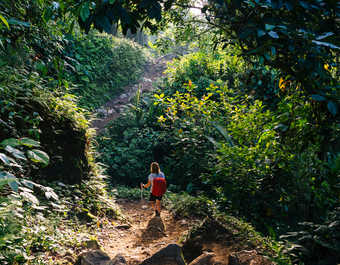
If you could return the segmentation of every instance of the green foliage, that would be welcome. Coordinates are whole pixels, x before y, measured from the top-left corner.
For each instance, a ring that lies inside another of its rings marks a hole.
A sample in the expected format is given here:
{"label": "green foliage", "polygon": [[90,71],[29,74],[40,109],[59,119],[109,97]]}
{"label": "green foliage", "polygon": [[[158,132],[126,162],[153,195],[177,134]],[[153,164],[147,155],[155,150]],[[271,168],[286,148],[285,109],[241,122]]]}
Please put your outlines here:
{"label": "green foliage", "polygon": [[173,213],[176,218],[187,218],[196,217],[203,218],[207,216],[212,216],[216,206],[213,201],[209,200],[207,197],[201,196],[194,197],[185,192],[177,193],[167,192],[164,198],[164,205]]}
{"label": "green foliage", "polygon": [[156,0],[150,1],[134,1],[130,2],[118,1],[113,0],[100,2],[86,0],[79,3],[74,3],[73,13],[79,17],[78,21],[80,25],[87,33],[90,29],[92,25],[97,29],[109,33],[112,31],[113,24],[120,24],[125,35],[128,29],[133,33],[136,33],[137,29],[141,27],[141,25],[154,31],[157,27],[154,22],[155,19],[158,23],[162,17],[162,11],[170,8],[172,1],[160,1]]}
{"label": "green foliage", "polygon": [[173,95],[176,91],[183,92],[183,85],[190,80],[197,86],[194,91],[199,98],[205,93],[205,88],[209,87],[211,84],[215,84],[218,80],[227,81],[229,86],[232,87],[239,83],[238,74],[243,72],[247,68],[243,60],[236,55],[240,52],[236,49],[225,52],[218,52],[210,54],[199,52],[187,55],[170,63],[169,67],[166,72],[167,74],[167,87],[166,92]]}
{"label": "green foliage", "polygon": [[[259,65],[255,67],[238,58],[230,51],[223,54],[208,55],[201,53],[184,56],[181,60],[175,60],[167,71],[168,76],[162,86],[152,98],[147,97],[146,104],[139,105],[139,112],[144,113],[143,122],[137,125],[134,110],[128,110],[118,121],[110,126],[101,142],[100,149],[109,154],[104,162],[109,164],[109,170],[113,180],[130,185],[137,185],[140,179],[131,182],[128,174],[148,175],[148,165],[155,157],[150,154],[157,147],[156,134],[161,133],[166,144],[161,143],[163,155],[157,158],[175,192],[184,189],[193,194],[202,192],[215,201],[218,208],[223,211],[228,210],[251,221],[257,228],[276,238],[301,222],[308,220],[322,222],[329,211],[336,206],[339,195],[338,182],[338,141],[339,127],[329,122],[329,115],[322,111],[316,112],[315,106],[302,91],[297,91],[296,83],[283,80],[277,71]],[[195,202],[191,203],[178,202],[178,211],[185,213]],[[109,159],[120,161],[121,168],[117,162],[115,170],[110,171],[112,163]],[[265,95],[268,88],[279,95],[274,97]],[[253,93],[251,88],[256,85],[261,88],[262,93]],[[116,177],[121,171],[126,172],[124,177]],[[133,142],[143,142],[142,146],[129,144]],[[126,147],[117,152],[116,146]],[[128,154],[129,160],[121,160]],[[259,80],[258,72],[263,75]]]}
{"label": "green foliage", "polygon": [[79,96],[79,105],[88,109],[93,109],[102,105],[122,91],[123,87],[137,80],[141,75],[147,56],[146,51],[135,43],[124,39],[120,39],[106,34],[100,34],[92,30],[89,35],[85,36],[81,35],[74,39],[69,41],[67,46],[64,51],[65,57],[64,67],[65,69],[64,78],[69,83],[77,84],[77,87],[70,88],[71,92]]}
{"label": "green foliage", "polygon": [[142,195],[144,199],[148,199],[148,197],[150,193],[148,190],[144,189],[143,188],[142,192],[140,188],[133,188],[125,186],[117,185],[111,190],[111,191],[113,195],[117,198],[121,198],[126,199],[133,201],[134,200],[138,200],[142,199],[141,195]]}
{"label": "green foliage", "polygon": [[135,111],[131,110],[122,115],[118,120],[109,126],[106,133],[98,137],[99,146],[98,150],[101,150],[101,155],[99,158],[101,162],[109,166],[107,172],[111,177],[112,183],[118,183],[135,186],[136,185],[143,181],[145,182],[149,172],[149,166],[151,162],[160,158],[162,151],[168,143],[165,133],[145,126],[139,127],[136,122]]}
{"label": "green foliage", "polygon": [[325,99],[320,104],[324,109],[328,109],[332,115],[336,116],[339,102],[339,81],[335,71],[331,71],[331,67],[338,68],[338,63],[335,59],[339,52],[340,47],[337,35],[339,31],[339,3],[335,1],[322,1],[318,0],[302,1],[229,1],[222,2],[213,0],[208,2],[201,10],[205,12],[207,20],[215,25],[220,31],[222,43],[228,44],[230,36],[241,45],[245,57],[251,58],[255,55],[259,57],[262,64],[266,64],[280,70],[287,79],[297,81],[303,91],[309,96],[309,102],[312,95],[321,95]]}
{"label": "green foliage", "polygon": [[[87,151],[89,150],[88,141],[90,135],[86,130],[88,126],[88,121],[85,117],[83,110],[76,106],[75,98],[68,95],[60,97],[55,93],[49,92],[44,81],[35,73],[30,74],[25,68],[17,69],[9,67],[4,67],[0,73],[0,82],[3,89],[0,97],[1,113],[0,111],[1,126],[0,140],[4,140],[8,138],[19,138],[28,137],[36,141],[39,141],[42,148],[47,155],[43,153],[36,148],[32,148],[27,154],[29,159],[40,162],[46,165],[49,160],[49,165],[42,169],[32,164],[24,169],[25,174],[30,174],[38,180],[38,176],[43,174],[45,179],[54,179],[58,176],[65,182],[76,182],[88,175],[89,169],[89,165]],[[18,157],[24,158],[20,150],[14,151],[19,148],[14,146],[11,150]],[[29,145],[38,145],[33,142],[27,141],[23,143],[23,147]],[[69,148],[69,152],[63,152]]]}
{"label": "green foliage", "polygon": [[[281,239],[285,239],[287,244],[288,253],[295,259],[303,257],[305,264],[335,264],[339,259],[340,241],[339,241],[340,209],[338,208],[330,212],[328,217],[325,222],[321,224],[317,224],[310,222],[304,222],[300,223],[299,231],[289,233],[280,237]],[[319,254],[323,252],[323,256]]]}

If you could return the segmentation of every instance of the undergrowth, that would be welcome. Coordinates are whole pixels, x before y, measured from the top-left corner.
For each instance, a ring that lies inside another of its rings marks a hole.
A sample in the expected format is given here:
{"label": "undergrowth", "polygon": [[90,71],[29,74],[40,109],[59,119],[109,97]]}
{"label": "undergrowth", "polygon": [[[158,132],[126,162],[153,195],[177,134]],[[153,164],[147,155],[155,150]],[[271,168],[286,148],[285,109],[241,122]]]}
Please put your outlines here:
{"label": "undergrowth", "polygon": [[79,97],[79,106],[92,110],[102,105],[118,94],[122,92],[125,86],[138,80],[141,75],[150,54],[135,42],[122,38],[118,38],[108,34],[92,31],[87,35],[79,35],[70,41],[64,51],[65,61],[65,80],[77,85],[69,90]]}

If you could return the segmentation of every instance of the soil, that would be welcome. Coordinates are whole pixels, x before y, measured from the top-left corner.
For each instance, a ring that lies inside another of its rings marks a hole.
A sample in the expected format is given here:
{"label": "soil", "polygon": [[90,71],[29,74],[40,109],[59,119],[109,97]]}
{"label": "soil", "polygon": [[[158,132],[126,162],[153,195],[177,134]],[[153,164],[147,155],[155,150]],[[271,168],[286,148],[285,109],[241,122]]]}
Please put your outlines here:
{"label": "soil", "polygon": [[[167,210],[163,209],[159,217],[155,215],[153,209],[149,206],[147,201],[134,201],[118,200],[117,203],[120,207],[123,215],[127,217],[126,223],[121,224],[111,223],[99,229],[97,235],[99,244],[103,249],[111,258],[118,254],[124,256],[129,265],[136,265],[141,263],[141,262],[169,244],[175,243],[179,243],[181,237],[187,233],[195,221],[189,219],[175,220],[172,214]],[[129,224],[130,228],[124,225]]]}

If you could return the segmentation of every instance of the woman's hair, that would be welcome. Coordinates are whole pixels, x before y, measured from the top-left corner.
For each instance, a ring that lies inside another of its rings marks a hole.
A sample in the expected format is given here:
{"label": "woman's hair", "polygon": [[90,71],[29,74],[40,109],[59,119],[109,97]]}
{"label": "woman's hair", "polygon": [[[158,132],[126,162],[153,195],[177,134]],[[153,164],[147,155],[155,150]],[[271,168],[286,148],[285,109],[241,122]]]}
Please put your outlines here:
{"label": "woman's hair", "polygon": [[159,174],[160,172],[160,168],[158,163],[156,162],[152,162],[151,165],[150,169],[151,173]]}

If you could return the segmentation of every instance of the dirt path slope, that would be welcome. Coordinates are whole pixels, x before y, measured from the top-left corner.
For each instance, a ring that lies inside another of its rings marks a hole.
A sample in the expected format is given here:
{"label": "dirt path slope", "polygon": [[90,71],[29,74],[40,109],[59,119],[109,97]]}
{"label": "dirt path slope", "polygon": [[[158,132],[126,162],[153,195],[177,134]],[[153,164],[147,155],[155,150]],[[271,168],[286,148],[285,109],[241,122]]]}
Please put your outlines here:
{"label": "dirt path slope", "polygon": [[153,89],[153,83],[162,76],[164,71],[166,67],[167,62],[171,60],[174,56],[170,54],[156,59],[152,61],[148,64],[145,67],[144,73],[139,82],[135,84],[131,84],[127,86],[123,89],[124,92],[119,96],[109,101],[97,110],[97,116],[100,116],[102,118],[98,118],[92,122],[92,127],[96,129],[97,133],[100,133],[108,123],[112,120],[116,119],[120,114],[123,109],[129,102],[133,97],[139,88],[141,89],[141,92],[149,91]]}

